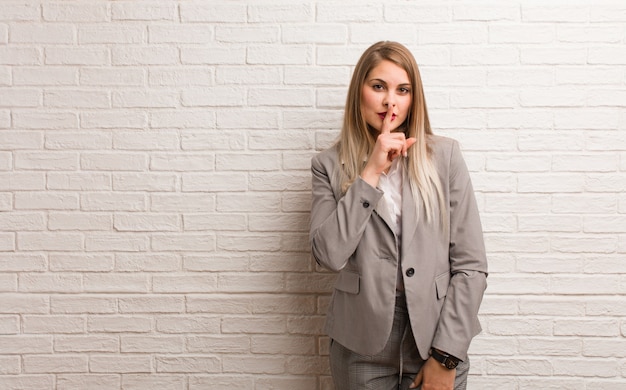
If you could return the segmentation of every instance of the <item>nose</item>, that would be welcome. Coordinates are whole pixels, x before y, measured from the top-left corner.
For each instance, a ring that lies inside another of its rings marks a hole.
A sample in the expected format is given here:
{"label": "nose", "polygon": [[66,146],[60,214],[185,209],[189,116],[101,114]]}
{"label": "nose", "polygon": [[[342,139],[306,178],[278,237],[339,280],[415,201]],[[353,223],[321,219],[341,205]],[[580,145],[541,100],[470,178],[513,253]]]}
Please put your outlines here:
{"label": "nose", "polygon": [[383,105],[388,108],[389,108],[389,106],[395,107],[396,104],[394,95],[392,93],[388,93],[385,97],[383,101]]}

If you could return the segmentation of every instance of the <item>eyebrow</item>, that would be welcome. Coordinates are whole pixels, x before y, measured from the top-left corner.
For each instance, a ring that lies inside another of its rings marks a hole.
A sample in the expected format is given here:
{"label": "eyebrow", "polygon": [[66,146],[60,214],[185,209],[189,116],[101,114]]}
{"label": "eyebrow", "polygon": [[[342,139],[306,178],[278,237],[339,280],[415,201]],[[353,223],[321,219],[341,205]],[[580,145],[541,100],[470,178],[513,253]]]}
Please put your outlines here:
{"label": "eyebrow", "polygon": [[[372,78],[374,79],[370,79],[369,82],[379,82],[386,85],[387,83],[386,81],[378,78]],[[402,83],[398,85],[400,86],[411,86],[411,85],[410,81],[409,83]]]}

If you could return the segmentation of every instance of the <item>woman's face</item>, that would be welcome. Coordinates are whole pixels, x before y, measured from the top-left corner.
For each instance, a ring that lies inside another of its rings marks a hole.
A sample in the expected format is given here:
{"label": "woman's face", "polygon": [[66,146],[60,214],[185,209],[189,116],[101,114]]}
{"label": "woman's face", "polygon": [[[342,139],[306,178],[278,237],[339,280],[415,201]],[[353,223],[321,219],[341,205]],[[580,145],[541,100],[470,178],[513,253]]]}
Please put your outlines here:
{"label": "woman's face", "polygon": [[384,60],[370,71],[361,90],[361,111],[367,123],[378,132],[380,132],[386,115],[391,105],[392,108],[391,131],[396,130],[407,118],[412,101],[411,85],[407,74],[405,70],[399,66],[387,60]]}

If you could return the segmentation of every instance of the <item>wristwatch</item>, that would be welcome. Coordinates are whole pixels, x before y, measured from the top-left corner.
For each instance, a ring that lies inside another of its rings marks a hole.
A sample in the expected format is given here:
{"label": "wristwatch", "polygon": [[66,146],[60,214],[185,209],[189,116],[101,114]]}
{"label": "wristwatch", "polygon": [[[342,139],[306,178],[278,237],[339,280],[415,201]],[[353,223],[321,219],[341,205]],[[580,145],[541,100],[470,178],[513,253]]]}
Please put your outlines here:
{"label": "wristwatch", "polygon": [[445,352],[438,350],[434,348],[431,348],[431,356],[443,366],[448,369],[452,369],[456,368],[460,361],[461,360]]}

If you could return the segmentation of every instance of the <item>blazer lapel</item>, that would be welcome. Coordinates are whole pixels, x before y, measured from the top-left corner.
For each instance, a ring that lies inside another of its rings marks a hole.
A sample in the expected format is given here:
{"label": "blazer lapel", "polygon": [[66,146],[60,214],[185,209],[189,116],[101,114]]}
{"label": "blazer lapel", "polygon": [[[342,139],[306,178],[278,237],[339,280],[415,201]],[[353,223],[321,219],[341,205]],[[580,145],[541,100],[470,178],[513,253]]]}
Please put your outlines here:
{"label": "blazer lapel", "polygon": [[374,210],[388,226],[392,232],[395,231],[396,224],[390,212],[388,204],[384,196],[380,198],[380,199],[374,209]]}

